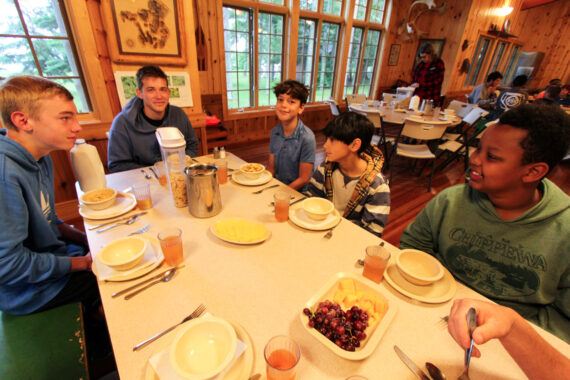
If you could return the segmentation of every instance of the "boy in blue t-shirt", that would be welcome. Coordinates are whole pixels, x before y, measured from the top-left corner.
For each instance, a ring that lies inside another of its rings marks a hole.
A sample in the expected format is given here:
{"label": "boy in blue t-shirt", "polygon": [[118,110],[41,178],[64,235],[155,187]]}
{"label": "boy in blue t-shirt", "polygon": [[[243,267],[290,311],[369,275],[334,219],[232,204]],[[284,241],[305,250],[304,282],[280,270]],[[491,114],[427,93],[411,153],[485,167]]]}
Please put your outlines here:
{"label": "boy in blue t-shirt", "polygon": [[308,90],[306,86],[294,80],[287,80],[275,86],[274,91],[277,98],[275,113],[280,123],[272,129],[270,139],[270,155],[267,169],[279,180],[297,190],[302,190],[308,183],[312,173],[315,159],[316,145],[314,133],[298,118],[302,113],[308,97]]}

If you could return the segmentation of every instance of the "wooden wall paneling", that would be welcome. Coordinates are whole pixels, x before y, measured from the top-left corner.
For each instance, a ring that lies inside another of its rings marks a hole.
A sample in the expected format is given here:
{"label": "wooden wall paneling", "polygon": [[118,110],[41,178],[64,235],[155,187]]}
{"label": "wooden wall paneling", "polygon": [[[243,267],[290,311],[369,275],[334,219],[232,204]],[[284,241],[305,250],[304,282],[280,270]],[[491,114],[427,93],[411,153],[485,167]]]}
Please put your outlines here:
{"label": "wooden wall paneling", "polygon": [[115,80],[112,69],[110,57],[106,41],[106,33],[103,23],[100,8],[100,1],[94,0],[86,0],[86,5],[88,10],[89,22],[93,31],[93,36],[96,42],[95,45],[100,66],[104,76],[105,86],[109,104],[113,116],[119,113],[121,109],[120,102],[116,88]]}
{"label": "wooden wall paneling", "polygon": [[545,53],[545,56],[534,79],[529,83],[528,88],[542,88],[548,85],[549,81],[554,78],[560,78],[564,81],[569,80],[570,70],[570,46],[568,42],[570,38],[570,1],[561,0],[526,10],[521,12],[521,19],[520,24],[525,26],[519,32],[519,39],[524,42],[523,51],[541,51]]}
{"label": "wooden wall paneling", "polygon": [[[222,94],[222,88],[221,81],[225,78],[219,74],[225,70],[225,66],[219,67],[224,64],[224,60],[221,58],[224,54],[223,35],[221,40],[219,35],[218,20],[223,20],[223,15],[222,6],[218,7],[220,3],[216,1],[202,0],[195,0],[194,3],[197,7],[196,12],[196,16],[205,38],[207,51],[206,64],[206,70],[199,72],[202,95],[207,94]],[[219,117],[223,116],[220,112]]]}
{"label": "wooden wall paneling", "polygon": [[56,203],[76,198],[76,194],[74,184],[76,180],[69,158],[69,152],[62,150],[57,150],[50,153],[54,168],[54,189],[55,201]]}

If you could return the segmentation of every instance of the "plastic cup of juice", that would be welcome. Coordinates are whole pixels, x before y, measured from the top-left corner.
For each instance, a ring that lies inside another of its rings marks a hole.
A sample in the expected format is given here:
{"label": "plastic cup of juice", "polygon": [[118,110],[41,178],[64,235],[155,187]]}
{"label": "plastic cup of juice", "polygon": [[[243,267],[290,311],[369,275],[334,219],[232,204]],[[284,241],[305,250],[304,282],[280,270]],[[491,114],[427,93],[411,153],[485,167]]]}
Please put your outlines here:
{"label": "plastic cup of juice", "polygon": [[364,262],[363,276],[377,283],[381,283],[386,268],[391,255],[387,249],[383,246],[378,245],[374,246],[368,246],[366,249],[366,254]]}
{"label": "plastic cup of juice", "polygon": [[300,347],[294,340],[287,336],[280,335],[278,336],[272,337],[266,345],[264,351],[264,356],[266,363],[267,380],[292,380],[296,379],[296,368],[300,360],[301,354]]}
{"label": "plastic cup of juice", "polygon": [[218,182],[219,184],[223,184],[227,183],[228,179],[228,174],[227,176],[228,170],[228,163],[227,159],[217,159],[216,163],[218,170],[217,169]]}
{"label": "plastic cup of juice", "polygon": [[161,246],[162,252],[163,252],[166,264],[170,266],[175,266],[180,264],[183,260],[183,246],[181,236],[182,232],[180,229],[172,227],[174,228],[167,228],[160,231],[157,236]]}
{"label": "plastic cup of juice", "polygon": [[154,164],[154,169],[157,174],[159,183],[160,185],[165,186],[167,183],[167,179],[165,167],[163,161],[159,161]]}
{"label": "plastic cup of juice", "polygon": [[132,186],[133,190],[137,203],[138,208],[142,210],[152,208],[152,200],[150,190],[150,185],[147,181],[142,183],[137,183]]}
{"label": "plastic cup of juice", "polygon": [[288,220],[289,216],[290,194],[284,191],[277,191],[274,195],[275,218],[279,222],[284,222]]}

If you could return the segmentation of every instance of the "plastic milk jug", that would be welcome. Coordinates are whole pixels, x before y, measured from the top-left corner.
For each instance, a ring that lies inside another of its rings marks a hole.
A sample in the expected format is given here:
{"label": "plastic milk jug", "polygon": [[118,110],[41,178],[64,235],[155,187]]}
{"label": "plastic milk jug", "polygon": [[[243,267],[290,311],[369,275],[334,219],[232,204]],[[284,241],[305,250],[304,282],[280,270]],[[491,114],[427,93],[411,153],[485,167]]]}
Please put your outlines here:
{"label": "plastic milk jug", "polygon": [[95,146],[86,143],[84,139],[77,139],[74,146],[70,152],[71,163],[76,177],[83,192],[106,187],[106,181],[104,168],[99,155]]}

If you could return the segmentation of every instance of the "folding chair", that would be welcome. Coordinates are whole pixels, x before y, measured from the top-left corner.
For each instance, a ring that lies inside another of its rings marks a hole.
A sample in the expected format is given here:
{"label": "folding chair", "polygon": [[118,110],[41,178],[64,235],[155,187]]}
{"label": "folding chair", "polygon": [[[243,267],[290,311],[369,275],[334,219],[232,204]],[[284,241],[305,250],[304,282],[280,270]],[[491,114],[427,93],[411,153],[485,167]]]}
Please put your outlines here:
{"label": "folding chair", "polygon": [[330,98],[324,101],[324,102],[329,104],[331,112],[331,114],[335,117],[341,114],[337,103],[335,99]]}
{"label": "folding chair", "polygon": [[[489,113],[485,111],[485,113],[475,120],[467,130],[455,140],[449,140],[444,142],[438,146],[438,150],[442,150],[438,157],[438,158],[447,153],[450,153],[446,159],[437,168],[437,170],[442,170],[451,162],[461,156],[464,156],[464,167],[466,171],[469,166],[469,158],[470,156],[476,148],[478,141],[488,126],[495,124],[498,121],[487,122],[483,119],[481,117]],[[473,130],[472,134],[468,137],[468,132],[469,128]]]}
{"label": "folding chair", "polygon": [[363,104],[366,100],[366,96],[363,94],[347,94],[346,97],[347,106],[351,106],[350,105],[355,103],[358,104]]}
{"label": "folding chair", "polygon": [[[450,123],[444,124],[431,124],[427,122],[406,119],[399,136],[396,140],[394,145],[394,149],[391,155],[390,172],[390,186],[393,182],[393,174],[395,161],[397,156],[401,156],[416,159],[432,160],[432,168],[429,179],[427,192],[431,191],[431,186],[435,169],[436,156],[432,151],[427,143],[441,139]],[[415,144],[402,143],[402,139],[405,137],[418,140],[421,143]],[[423,170],[423,166],[416,175],[418,177]]]}
{"label": "folding chair", "polygon": [[382,96],[383,101],[389,104],[390,104],[394,101],[397,101],[397,96],[396,94],[388,93],[383,93]]}
{"label": "folding chair", "polygon": [[447,109],[451,109],[454,110],[456,115],[462,118],[463,118],[468,115],[471,110],[475,107],[475,105],[462,102],[456,100],[452,100],[454,101],[451,101],[447,108]]}

